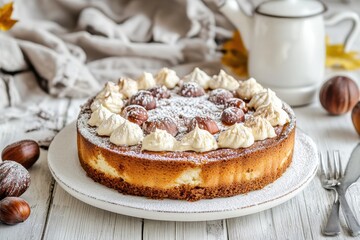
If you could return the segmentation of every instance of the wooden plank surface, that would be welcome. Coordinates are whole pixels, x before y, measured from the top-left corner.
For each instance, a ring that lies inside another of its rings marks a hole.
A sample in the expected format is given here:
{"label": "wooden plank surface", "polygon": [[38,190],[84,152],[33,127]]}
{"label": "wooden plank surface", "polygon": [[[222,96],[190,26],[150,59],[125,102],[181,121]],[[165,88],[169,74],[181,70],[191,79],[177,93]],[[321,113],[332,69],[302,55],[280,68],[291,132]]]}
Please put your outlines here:
{"label": "wooden plank surface", "polygon": [[164,221],[144,220],[143,239],[146,240],[150,240],[154,239],[161,240],[175,240],[176,238],[176,223],[174,222]]}
{"label": "wooden plank surface", "polygon": [[[31,177],[31,183],[29,189],[21,196],[27,201],[31,207],[31,214],[29,218],[26,222],[12,226],[7,226],[0,223],[0,240],[7,239],[11,240],[16,239],[41,239],[45,226],[49,204],[51,201],[51,193],[54,183],[54,181],[48,169],[47,162],[47,151],[41,150],[40,158],[33,167],[29,170]],[[11,121],[11,124],[0,124],[0,149],[13,142],[24,139],[37,139],[38,135],[55,134],[51,131],[55,129],[60,129],[63,127],[64,123],[61,117],[55,117],[49,121],[47,120],[46,128],[38,129],[37,125],[41,123],[41,118],[32,118],[32,120],[40,121],[40,122],[29,122],[28,124],[22,119],[16,119]],[[37,101],[38,110],[41,111],[46,108],[48,114],[52,116],[62,116],[67,112],[68,100],[60,100],[49,97],[46,97]]]}
{"label": "wooden plank surface", "polygon": [[118,214],[108,212],[88,205],[72,197],[56,184],[53,196],[54,196],[49,214],[49,219],[46,230],[44,235],[44,239],[85,239],[83,240],[92,239],[141,239],[142,237],[142,219],[129,217]]}

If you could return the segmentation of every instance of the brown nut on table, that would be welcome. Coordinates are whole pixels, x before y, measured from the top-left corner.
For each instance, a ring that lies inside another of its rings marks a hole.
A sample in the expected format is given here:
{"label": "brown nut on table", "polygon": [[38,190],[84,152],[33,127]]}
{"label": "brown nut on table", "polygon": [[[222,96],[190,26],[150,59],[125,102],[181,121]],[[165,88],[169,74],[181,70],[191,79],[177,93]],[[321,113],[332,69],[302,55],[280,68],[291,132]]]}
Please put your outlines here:
{"label": "brown nut on table", "polygon": [[321,104],[329,113],[333,115],[337,115],[345,113],[351,110],[354,106],[359,100],[359,90],[357,84],[351,79],[347,77],[343,76],[337,76],[332,78],[325,82],[321,88],[319,97]]}
{"label": "brown nut on table", "polygon": [[130,99],[129,104],[132,105],[139,105],[143,107],[147,110],[155,109],[156,107],[156,101],[151,92],[143,90],[140,90],[140,91],[133,95]]}
{"label": "brown nut on table", "polygon": [[169,90],[165,87],[167,86],[158,86],[154,87],[147,90],[152,93],[153,97],[158,98],[156,99],[170,98],[171,95]]}
{"label": "brown nut on table", "polygon": [[188,97],[199,97],[204,95],[205,93],[204,89],[201,86],[194,82],[187,82],[182,85],[179,92],[181,96]]}
{"label": "brown nut on table", "polygon": [[131,122],[141,125],[148,119],[148,114],[145,108],[141,106],[137,105],[131,105],[127,106],[123,109],[122,114],[123,117]]}
{"label": "brown nut on table", "polygon": [[220,130],[217,125],[217,124],[214,120],[209,117],[204,117],[196,116],[190,121],[188,129],[189,132],[193,130],[196,126],[196,125],[201,129],[205,130],[211,133],[211,134],[215,134],[219,132]]}
{"label": "brown nut on table", "polygon": [[213,102],[215,104],[220,105],[224,105],[226,101],[230,99],[231,98],[233,98],[233,94],[229,91],[225,89],[216,89],[212,91],[211,91],[209,95],[209,101]]}
{"label": "brown nut on table", "polygon": [[178,132],[178,128],[177,125],[173,119],[169,117],[162,117],[164,118],[159,118],[146,121],[143,125],[143,129],[146,134],[149,134],[157,129],[165,130],[166,131],[173,136],[176,136]]}
{"label": "brown nut on table", "polygon": [[28,188],[30,184],[30,174],[23,166],[16,162],[7,160],[0,163],[0,199],[11,196],[15,196],[16,197],[22,195]]}
{"label": "brown nut on table", "polygon": [[229,99],[225,102],[225,104],[224,108],[232,107],[236,107],[242,109],[245,114],[248,110],[248,109],[245,102],[241,99],[237,98],[231,98]]}
{"label": "brown nut on table", "polygon": [[27,169],[31,167],[38,159],[40,154],[40,150],[39,146],[37,142],[32,140],[23,140],[11,144],[5,147],[2,152],[1,156],[2,160],[11,160],[17,162],[22,165]]}
{"label": "brown nut on table", "polygon": [[0,222],[10,225],[16,224],[22,222],[23,222],[29,217],[31,210],[29,204],[24,200],[18,197],[7,197],[0,201]]}
{"label": "brown nut on table", "polygon": [[354,107],[351,114],[352,121],[355,129],[360,136],[360,100]]}
{"label": "brown nut on table", "polygon": [[243,111],[241,109],[234,107],[229,107],[224,110],[221,116],[221,121],[226,125],[232,125],[236,123],[242,122],[245,120],[245,116]]}

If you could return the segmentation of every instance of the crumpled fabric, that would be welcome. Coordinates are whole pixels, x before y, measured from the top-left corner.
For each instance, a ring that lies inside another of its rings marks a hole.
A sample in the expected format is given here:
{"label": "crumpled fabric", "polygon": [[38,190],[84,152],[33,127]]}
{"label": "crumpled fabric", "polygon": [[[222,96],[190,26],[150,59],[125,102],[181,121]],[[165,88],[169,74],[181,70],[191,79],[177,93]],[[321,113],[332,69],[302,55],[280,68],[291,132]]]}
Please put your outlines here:
{"label": "crumpled fabric", "polygon": [[[36,80],[43,91],[55,97],[88,97],[97,92],[106,81],[115,81],[121,76],[137,77],[143,71],[155,72],[164,67],[175,67],[190,63],[194,65],[216,59],[216,43],[231,26],[225,19],[201,0],[154,0],[150,1],[142,0],[108,0],[102,1],[80,0],[55,0],[51,1],[31,0],[23,1],[15,0],[13,18],[20,20],[11,30],[5,33],[0,33],[0,69],[3,75],[12,75],[26,71],[32,71],[36,76]],[[2,96],[0,106],[9,106],[9,101],[5,102]],[[5,84],[2,79],[1,87]],[[21,80],[16,82],[21,85]],[[0,0],[3,3],[8,1]]]}

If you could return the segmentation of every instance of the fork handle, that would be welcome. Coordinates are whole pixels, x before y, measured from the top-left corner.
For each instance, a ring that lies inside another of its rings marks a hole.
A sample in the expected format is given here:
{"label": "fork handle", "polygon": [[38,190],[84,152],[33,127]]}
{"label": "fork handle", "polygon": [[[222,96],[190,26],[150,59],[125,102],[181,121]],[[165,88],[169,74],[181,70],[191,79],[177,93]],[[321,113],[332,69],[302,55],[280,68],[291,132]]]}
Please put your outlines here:
{"label": "fork handle", "polygon": [[353,214],[352,210],[350,208],[345,196],[346,191],[339,191],[339,199],[341,204],[341,208],[344,215],[345,220],[349,228],[349,233],[354,237],[360,234],[360,226],[357,220]]}
{"label": "fork handle", "polygon": [[337,201],[334,201],[327,223],[323,231],[323,234],[329,236],[334,236],[339,234],[341,230],[340,229],[339,212],[339,208],[340,204],[339,200],[335,200]]}

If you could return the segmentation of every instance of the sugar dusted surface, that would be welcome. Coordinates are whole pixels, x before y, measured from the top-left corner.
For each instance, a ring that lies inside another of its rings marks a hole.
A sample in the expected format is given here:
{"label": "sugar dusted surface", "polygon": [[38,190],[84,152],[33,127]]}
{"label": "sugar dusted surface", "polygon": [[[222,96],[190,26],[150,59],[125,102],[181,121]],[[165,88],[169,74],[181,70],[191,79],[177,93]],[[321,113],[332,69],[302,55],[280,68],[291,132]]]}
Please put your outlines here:
{"label": "sugar dusted surface", "polygon": [[[136,146],[116,146],[109,141],[109,137],[103,137],[96,135],[96,127],[90,127],[87,122],[91,114],[90,106],[93,100],[92,98],[82,108],[77,123],[77,128],[80,134],[92,143],[102,148],[105,148],[112,152],[135,158],[143,158],[153,160],[182,160],[191,161],[197,164],[204,162],[230,159],[234,157],[243,155],[269,147],[273,147],[280,143],[283,139],[287,137],[288,133],[295,128],[295,117],[291,108],[286,104],[284,104],[283,108],[289,115],[290,119],[290,123],[276,128],[277,137],[260,141],[256,141],[250,148],[230,149],[219,149],[212,151],[200,153],[194,152],[161,152],[141,151],[141,144]],[[224,126],[219,121],[222,108],[213,104],[210,102],[205,100],[207,96],[206,95],[198,98],[186,98],[188,103],[185,107],[183,103],[185,97],[176,96],[172,96],[171,99],[173,105],[180,105],[180,109],[184,107],[183,115],[202,114],[211,114],[218,123],[221,130]],[[150,118],[155,116],[158,117],[175,114],[179,109],[172,110],[172,108],[168,109],[170,112],[165,111],[167,102],[166,98],[164,101],[159,102],[159,108],[149,111]],[[200,104],[203,109],[201,110],[194,108],[192,104]],[[182,125],[182,132],[178,137],[184,134],[184,125]],[[202,101],[206,102],[204,105]]]}
{"label": "sugar dusted surface", "polygon": [[14,196],[15,193],[20,189],[25,189],[29,186],[30,182],[30,176],[27,170],[21,165],[19,163],[8,160],[4,160],[3,162],[0,162],[0,172],[2,172],[3,176],[1,180],[1,184],[0,189],[2,188],[9,196]]}
{"label": "sugar dusted surface", "polygon": [[179,133],[176,138],[179,140],[187,131],[187,127],[192,118],[199,116],[206,116],[210,117],[215,120],[220,130],[225,129],[225,127],[220,120],[220,117],[224,106],[220,105],[216,105],[206,99],[209,97],[206,95],[199,97],[184,97],[174,94],[172,94],[171,98],[167,99],[160,99],[157,103],[157,108],[153,109],[148,112],[150,120],[160,118],[169,117],[173,119],[177,124],[179,131]]}
{"label": "sugar dusted surface", "polygon": [[[87,177],[77,158],[76,139],[74,136],[75,129],[74,125],[70,125],[62,131],[54,141],[54,145],[49,152],[49,166],[56,179],[69,189],[71,189],[86,198],[99,201],[110,206],[113,211],[121,213],[124,211],[124,207],[134,211],[138,210],[162,213],[217,213],[244,209],[259,208],[269,203],[274,202],[292,193],[309,182],[316,172],[318,161],[316,146],[312,140],[301,131],[297,130],[295,144],[293,159],[291,164],[283,175],[273,183],[260,190],[255,191],[233,197],[204,200],[193,202],[166,199],[162,200],[146,199],[148,198],[121,194],[98,183]],[[67,151],[63,152],[65,146],[70,146],[70,150],[66,147]]]}

